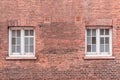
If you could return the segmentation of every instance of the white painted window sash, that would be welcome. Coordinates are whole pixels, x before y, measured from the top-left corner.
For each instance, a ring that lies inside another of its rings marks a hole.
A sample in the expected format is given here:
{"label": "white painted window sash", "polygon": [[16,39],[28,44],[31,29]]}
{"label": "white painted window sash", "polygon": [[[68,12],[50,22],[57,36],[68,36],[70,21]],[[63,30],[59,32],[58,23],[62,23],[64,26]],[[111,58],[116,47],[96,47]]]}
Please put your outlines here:
{"label": "white painted window sash", "polygon": [[97,41],[96,39],[97,44],[96,49],[97,47],[97,51],[96,55],[100,55],[100,29],[96,29],[97,31],[96,35],[97,33]]}
{"label": "white painted window sash", "polygon": [[[85,37],[86,35],[85,39],[86,37],[85,42],[85,48],[86,46],[85,50],[86,54],[85,56],[112,56],[112,31],[113,30],[109,29],[109,35],[105,35],[101,36],[100,33],[100,29],[96,29],[96,52],[91,52],[87,52],[87,28],[85,31]],[[109,37],[109,52],[100,52],[100,37]],[[97,54],[95,55],[93,55],[93,53]]]}
{"label": "white painted window sash", "polygon": [[24,32],[22,28],[21,33],[21,54],[24,55]]}
{"label": "white painted window sash", "polygon": [[26,29],[29,30],[33,30],[34,34],[34,35],[29,37],[33,37],[34,40],[33,47],[34,52],[30,54],[33,54],[31,55],[26,55],[25,51],[24,48],[25,50],[24,41],[24,34],[25,36],[24,31],[26,30],[22,29],[14,29],[17,30],[21,30],[21,45],[20,43],[21,47],[21,53],[17,53],[20,55],[14,55],[12,52],[12,30],[15,30],[13,29],[9,29],[9,57],[35,57],[35,31],[34,29]]}

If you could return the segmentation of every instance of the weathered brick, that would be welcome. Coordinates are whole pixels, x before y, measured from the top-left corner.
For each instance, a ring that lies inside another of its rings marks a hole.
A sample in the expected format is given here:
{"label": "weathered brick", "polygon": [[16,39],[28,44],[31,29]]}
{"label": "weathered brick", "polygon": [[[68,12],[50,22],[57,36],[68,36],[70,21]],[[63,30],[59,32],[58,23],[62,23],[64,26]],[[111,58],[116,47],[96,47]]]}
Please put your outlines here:
{"label": "weathered brick", "polygon": [[[120,76],[120,21],[120,1],[118,0],[1,0],[0,3],[0,80],[119,80]],[[86,25],[111,25],[113,33],[112,32],[113,47],[112,45],[113,49],[112,51],[115,58],[114,60],[84,60],[85,50],[85,33]],[[35,34],[36,40],[36,49],[35,53],[36,53],[37,60],[5,60],[8,55],[8,34],[9,36],[8,30],[9,26],[34,26],[36,35]]]}

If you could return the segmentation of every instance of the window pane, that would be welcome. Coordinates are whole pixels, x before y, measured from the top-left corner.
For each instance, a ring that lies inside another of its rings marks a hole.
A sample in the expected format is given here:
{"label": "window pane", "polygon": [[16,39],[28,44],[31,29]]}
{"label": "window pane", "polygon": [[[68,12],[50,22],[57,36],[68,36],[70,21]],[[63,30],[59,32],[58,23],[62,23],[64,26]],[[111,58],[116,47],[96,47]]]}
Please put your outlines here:
{"label": "window pane", "polygon": [[87,37],[87,44],[91,44],[91,37]]}
{"label": "window pane", "polygon": [[25,45],[28,45],[28,38],[25,38]]}
{"label": "window pane", "polygon": [[105,29],[105,35],[109,35],[109,29]]}
{"label": "window pane", "polygon": [[28,46],[25,46],[25,52],[28,52]]}
{"label": "window pane", "polygon": [[104,45],[100,45],[100,52],[104,52]]}
{"label": "window pane", "polygon": [[12,45],[15,45],[16,43],[16,38],[12,38]]}
{"label": "window pane", "polygon": [[104,38],[102,38],[104,37],[100,38],[100,44],[104,44]]}
{"label": "window pane", "polygon": [[91,45],[87,45],[87,52],[91,52]]}
{"label": "window pane", "polygon": [[15,52],[15,46],[12,46],[12,52]]}
{"label": "window pane", "polygon": [[20,38],[17,38],[17,44],[20,45]]}
{"label": "window pane", "polygon": [[20,37],[20,30],[17,30],[17,37]]}
{"label": "window pane", "polygon": [[12,30],[12,37],[15,37],[15,30]]}
{"label": "window pane", "polygon": [[109,45],[105,45],[105,52],[109,52]]}
{"label": "window pane", "polygon": [[91,29],[87,29],[87,36],[91,36]]}
{"label": "window pane", "polygon": [[105,44],[109,44],[109,37],[106,37],[105,40]]}
{"label": "window pane", "polygon": [[33,40],[33,38],[30,38],[30,45],[34,43]]}
{"label": "window pane", "polygon": [[27,30],[25,30],[25,36],[28,36],[29,35],[29,31]]}
{"label": "window pane", "polygon": [[17,46],[17,52],[20,53],[20,46]]}
{"label": "window pane", "polygon": [[100,29],[100,35],[104,35],[104,29]]}
{"label": "window pane", "polygon": [[92,37],[92,44],[96,44],[96,37]]}
{"label": "window pane", "polygon": [[33,52],[33,46],[30,46],[30,52],[34,53]]}
{"label": "window pane", "polygon": [[96,52],[96,45],[92,45],[92,52]]}
{"label": "window pane", "polygon": [[30,36],[33,36],[34,35],[34,31],[32,30],[30,30]]}
{"label": "window pane", "polygon": [[96,29],[93,29],[92,32],[92,36],[95,37],[96,35]]}

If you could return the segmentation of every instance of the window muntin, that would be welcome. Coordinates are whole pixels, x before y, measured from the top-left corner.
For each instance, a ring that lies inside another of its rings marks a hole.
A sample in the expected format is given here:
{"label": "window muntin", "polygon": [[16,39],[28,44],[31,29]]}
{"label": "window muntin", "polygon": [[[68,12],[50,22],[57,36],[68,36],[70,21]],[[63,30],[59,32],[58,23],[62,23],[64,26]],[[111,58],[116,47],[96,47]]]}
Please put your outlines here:
{"label": "window muntin", "polygon": [[111,37],[111,29],[87,29],[86,32],[86,55],[91,55],[95,56],[93,55],[97,56],[95,55],[100,56],[111,55],[112,49],[111,51],[112,47],[111,42],[112,44]]}
{"label": "window muntin", "polygon": [[34,34],[34,30],[32,29],[25,29],[27,30],[19,29],[12,29],[14,30],[10,29],[9,32],[9,43],[10,41],[9,48],[9,56],[29,56],[27,55],[32,56],[34,56],[35,49],[34,45],[35,39],[34,41],[35,37]]}

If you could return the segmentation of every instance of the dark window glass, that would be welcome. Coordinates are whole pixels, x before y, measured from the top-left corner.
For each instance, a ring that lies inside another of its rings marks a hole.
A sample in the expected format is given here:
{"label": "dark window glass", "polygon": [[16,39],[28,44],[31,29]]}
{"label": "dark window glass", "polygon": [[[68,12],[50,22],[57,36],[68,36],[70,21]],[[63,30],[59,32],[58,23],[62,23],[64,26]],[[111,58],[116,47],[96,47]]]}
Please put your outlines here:
{"label": "dark window glass", "polygon": [[104,29],[100,29],[100,35],[104,35]]}
{"label": "dark window glass", "polygon": [[100,44],[104,44],[104,38],[102,36],[100,39]]}
{"label": "dark window glass", "polygon": [[105,29],[105,35],[109,35],[109,29]]}
{"label": "dark window glass", "polygon": [[87,29],[87,36],[91,36],[91,29]]}
{"label": "dark window glass", "polygon": [[92,37],[92,44],[96,44],[96,37]]}
{"label": "dark window glass", "polygon": [[91,52],[91,45],[87,45],[87,52]]}

